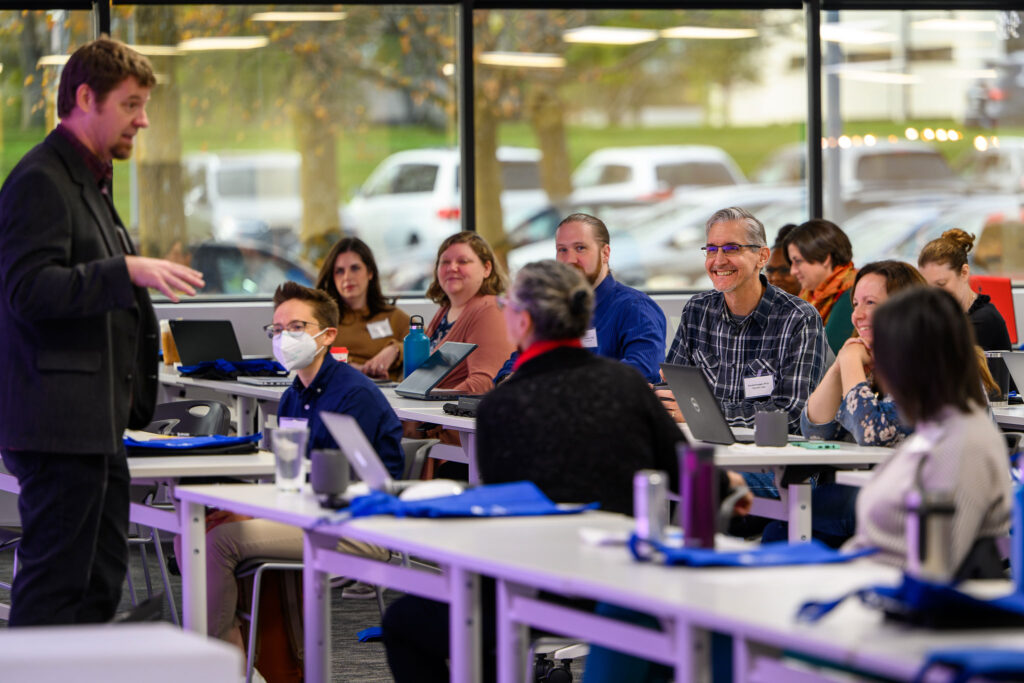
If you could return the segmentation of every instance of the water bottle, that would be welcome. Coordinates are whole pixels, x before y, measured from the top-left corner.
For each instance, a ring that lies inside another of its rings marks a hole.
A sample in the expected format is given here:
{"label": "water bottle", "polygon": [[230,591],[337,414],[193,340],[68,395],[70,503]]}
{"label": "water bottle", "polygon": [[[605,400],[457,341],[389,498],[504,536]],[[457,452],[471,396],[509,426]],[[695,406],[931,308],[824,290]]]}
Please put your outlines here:
{"label": "water bottle", "polygon": [[640,470],[634,474],[634,514],[636,535],[642,539],[660,543],[665,541],[665,531],[668,524],[668,478],[665,472],[654,470]]}
{"label": "water bottle", "polygon": [[718,481],[714,461],[714,448],[706,445],[692,446],[684,442],[679,444],[677,448],[680,474],[682,479],[680,488],[684,537],[684,546],[714,549],[718,510]]}
{"label": "water bottle", "polygon": [[955,499],[952,491],[945,490],[925,491],[916,486],[906,494],[905,501],[906,513],[907,573],[921,579],[938,583],[946,583],[951,580],[956,569],[953,565],[952,552],[953,519],[955,512]]}
{"label": "water bottle", "polygon": [[430,342],[424,331],[424,322],[422,316],[414,315],[410,317],[410,329],[403,341],[404,376],[407,377],[428,359],[430,348]]}

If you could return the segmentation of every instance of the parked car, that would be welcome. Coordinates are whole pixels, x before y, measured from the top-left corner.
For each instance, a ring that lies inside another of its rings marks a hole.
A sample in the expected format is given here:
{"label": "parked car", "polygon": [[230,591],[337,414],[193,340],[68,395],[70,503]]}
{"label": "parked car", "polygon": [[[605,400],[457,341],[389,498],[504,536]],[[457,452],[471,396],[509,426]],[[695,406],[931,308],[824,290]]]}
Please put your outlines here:
{"label": "parked car", "polygon": [[287,256],[276,248],[256,242],[237,240],[229,242],[204,242],[190,246],[191,266],[203,273],[206,284],[200,293],[204,295],[219,295],[272,296],[277,287],[285,281],[291,280],[307,286],[314,286],[315,272],[312,266]]}
{"label": "parked car", "polygon": [[573,203],[620,201],[649,203],[668,199],[679,189],[734,185],[746,182],[741,171],[729,154],[720,148],[702,145],[668,145],[662,146],[613,147],[597,150],[584,159],[573,174]]}
{"label": "parked car", "polygon": [[1000,136],[998,146],[991,146],[984,150],[974,150],[961,160],[957,168],[967,184],[969,192],[982,192],[1024,193],[1024,137],[1008,137]]}
{"label": "parked car", "polygon": [[980,79],[970,86],[967,93],[968,101],[964,125],[988,128],[993,128],[1003,125],[1017,125],[1024,124],[1024,51],[1016,51],[1000,59],[987,62],[985,67],[995,71],[995,77],[990,79]]}
{"label": "parked car", "polygon": [[[872,145],[859,145],[825,150],[824,157],[827,187],[830,155],[839,154],[839,182],[841,206],[831,209],[829,218],[840,223],[861,212],[872,208],[905,202],[941,201],[965,192],[966,184],[954,171],[941,153],[928,143],[917,141],[882,141]],[[783,148],[771,157],[754,175],[758,183],[783,184],[803,183],[806,173],[806,144],[797,143]]]}
{"label": "parked car", "polygon": [[[434,248],[446,237],[461,228],[461,211],[459,181],[459,150],[454,148],[431,148],[403,151],[391,155],[378,165],[343,211],[343,224],[347,230],[358,235],[373,248],[378,259],[386,259],[388,252],[424,244]],[[539,162],[540,150],[517,147],[499,147],[497,154],[501,165],[503,188],[501,202],[506,226],[511,226],[548,204],[548,196],[541,186]]]}
{"label": "parked car", "polygon": [[301,155],[295,151],[189,153],[183,159],[185,217],[190,241],[194,242],[212,238],[218,241],[246,240],[292,246],[297,245],[303,210],[299,180]]}

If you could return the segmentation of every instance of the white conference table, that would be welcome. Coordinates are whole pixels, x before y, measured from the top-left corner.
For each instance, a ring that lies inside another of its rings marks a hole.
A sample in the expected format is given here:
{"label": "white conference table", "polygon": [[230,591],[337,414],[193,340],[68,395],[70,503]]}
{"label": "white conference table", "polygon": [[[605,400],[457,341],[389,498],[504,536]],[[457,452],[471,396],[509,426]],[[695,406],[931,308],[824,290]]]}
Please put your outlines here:
{"label": "white conference table", "polygon": [[998,425],[1003,429],[1018,430],[1024,429],[1024,405],[1012,405],[1008,406],[991,407],[991,409]]}
{"label": "white conference table", "polygon": [[183,623],[186,629],[206,633],[206,571],[204,506],[211,506],[299,527],[304,531],[303,556],[303,592],[305,680],[311,683],[330,682],[330,574],[341,575],[369,583],[391,587],[419,596],[449,603],[451,610],[451,680],[460,683],[474,683],[479,680],[479,612],[478,583],[476,577],[443,553],[433,552],[427,547],[417,556],[438,563],[441,573],[353,556],[336,551],[339,535],[399,550],[403,549],[392,536],[375,532],[375,527],[395,518],[362,519],[357,525],[349,525],[314,528],[314,524],[324,513],[307,487],[300,493],[281,493],[272,484],[227,486],[179,486],[174,493],[179,498],[184,561],[180,563],[183,599]]}
{"label": "white conference table", "polygon": [[[794,614],[805,600],[828,600],[868,585],[898,583],[899,571],[867,560],[844,564],[752,569],[730,568],[703,569],[675,568],[634,561],[623,546],[592,546],[581,542],[581,528],[622,535],[634,527],[631,518],[599,511],[569,516],[439,520],[372,517],[335,525],[313,526],[321,513],[311,494],[280,494],[271,486],[182,486],[177,489],[181,504],[188,561],[182,566],[186,628],[205,630],[205,568],[202,505],[211,505],[299,526],[304,529],[304,596],[306,679],[312,683],[330,680],[329,574],[334,573],[396,588],[427,598],[450,602],[451,681],[479,681],[479,576],[492,577],[497,583],[498,683],[521,683],[528,626],[616,649],[672,666],[678,683],[700,680],[709,665],[707,634],[713,631],[733,636],[734,680],[745,682],[766,657],[779,670],[778,654],[785,649],[900,680],[911,680],[928,652],[936,647],[1021,647],[1023,630],[924,631],[886,622],[881,614],[852,599],[816,624],[795,623]],[[335,550],[338,537],[374,543],[440,564],[441,575],[346,555]],[[541,591],[564,597],[599,600],[655,616],[661,625],[661,630],[624,623],[547,600]],[[997,582],[987,593],[1009,590],[1009,582]]]}
{"label": "white conference table", "polygon": [[392,388],[383,388],[382,392],[400,420],[415,422],[433,423],[455,431],[459,434],[461,450],[453,446],[445,448],[436,445],[431,451],[431,457],[466,463],[469,468],[468,481],[473,484],[479,484],[480,480],[476,456],[476,418],[451,415],[444,412],[443,407],[446,402],[457,402],[457,398],[453,398],[449,401],[425,401],[398,396]]}
{"label": "white conference table", "polygon": [[253,424],[265,425],[267,415],[276,414],[278,403],[287,386],[264,386],[248,384],[229,380],[209,380],[182,376],[178,373],[177,368],[161,364],[159,368],[159,381],[164,389],[173,388],[185,390],[192,388],[213,392],[230,398],[233,402],[239,435],[249,435],[253,433]]}

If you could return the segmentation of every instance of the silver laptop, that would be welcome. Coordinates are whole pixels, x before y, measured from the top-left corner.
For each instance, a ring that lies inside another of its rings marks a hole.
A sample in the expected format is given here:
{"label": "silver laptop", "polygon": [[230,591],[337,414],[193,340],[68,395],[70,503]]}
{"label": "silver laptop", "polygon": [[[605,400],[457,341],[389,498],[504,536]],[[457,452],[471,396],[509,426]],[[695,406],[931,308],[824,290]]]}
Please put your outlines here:
{"label": "silver laptop", "polygon": [[293,383],[294,377],[290,375],[284,375],[280,376],[241,376],[237,377],[237,382],[256,386],[269,387],[288,387]]}
{"label": "silver laptop", "polygon": [[395,393],[403,397],[424,400],[449,400],[467,392],[456,390],[435,389],[447,376],[477,348],[477,344],[456,342],[445,342],[428,357],[426,361],[395,387]]}
{"label": "silver laptop", "polygon": [[1004,351],[999,353],[1004,362],[1011,378],[1019,393],[1024,390],[1024,352],[1018,352]]}
{"label": "silver laptop", "polygon": [[394,494],[399,492],[406,482],[398,482],[392,478],[376,451],[363,432],[355,418],[349,415],[326,412],[321,412],[320,416],[324,424],[346,457],[355,473],[370,489]]}
{"label": "silver laptop", "polygon": [[735,443],[754,443],[753,434],[736,434],[727,422],[701,369],[695,366],[685,366],[662,363],[661,368],[666,381],[675,396],[676,400],[694,438],[705,442],[728,445]]}

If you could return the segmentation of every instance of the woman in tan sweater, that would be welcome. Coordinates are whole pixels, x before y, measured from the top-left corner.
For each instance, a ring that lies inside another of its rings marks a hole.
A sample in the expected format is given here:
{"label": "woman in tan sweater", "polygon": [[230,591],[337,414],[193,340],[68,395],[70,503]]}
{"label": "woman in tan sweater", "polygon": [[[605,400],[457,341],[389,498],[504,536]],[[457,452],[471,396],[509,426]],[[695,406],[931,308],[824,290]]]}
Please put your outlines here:
{"label": "woman in tan sweater", "polygon": [[327,292],[337,303],[340,313],[340,323],[334,346],[348,347],[350,364],[370,377],[400,379],[402,370],[402,342],[409,329],[409,315],[386,300],[382,294],[378,270],[372,251],[361,239],[347,236],[335,244],[325,259],[317,280],[316,288]]}

